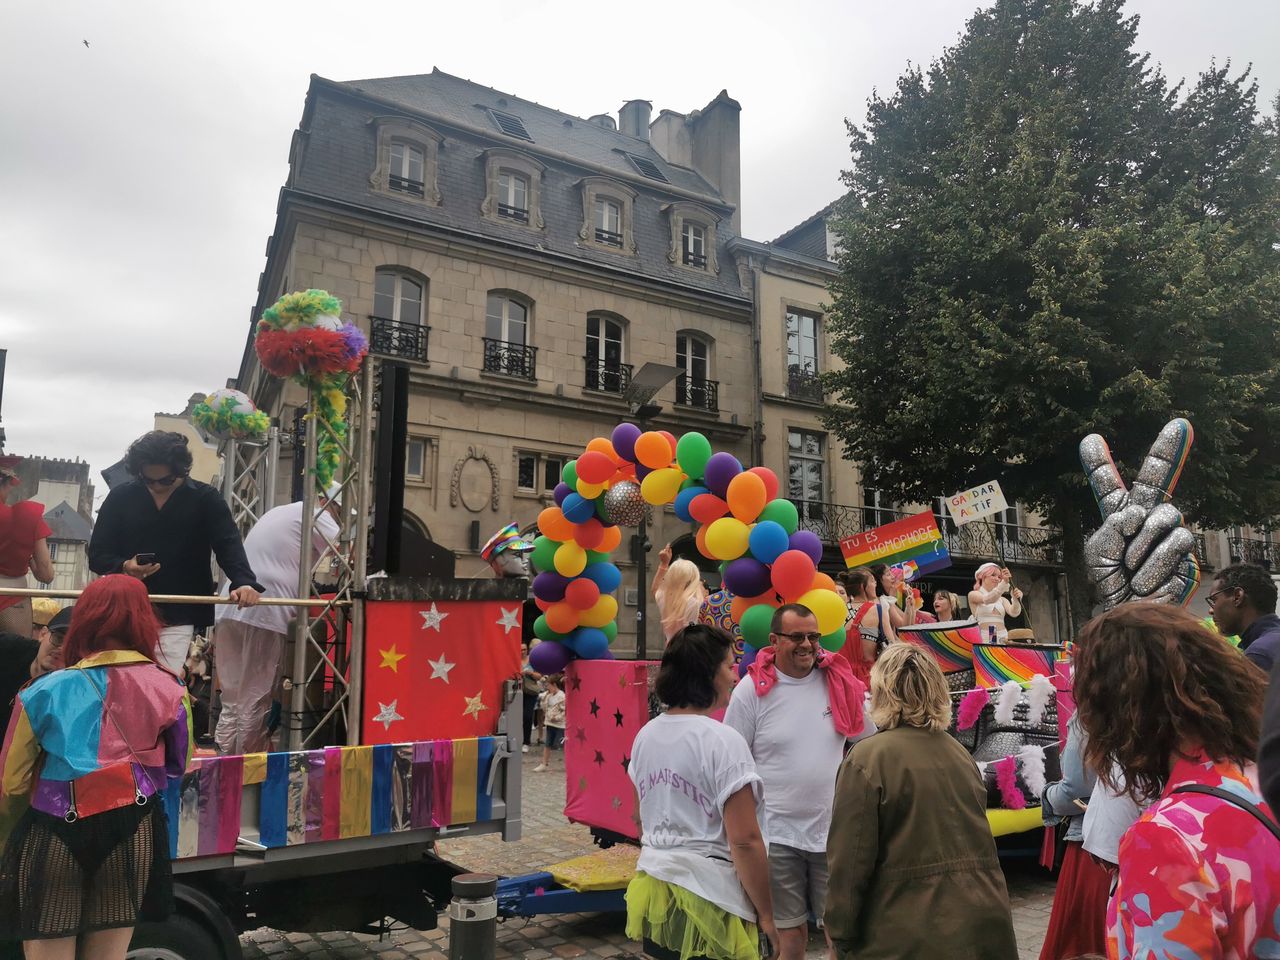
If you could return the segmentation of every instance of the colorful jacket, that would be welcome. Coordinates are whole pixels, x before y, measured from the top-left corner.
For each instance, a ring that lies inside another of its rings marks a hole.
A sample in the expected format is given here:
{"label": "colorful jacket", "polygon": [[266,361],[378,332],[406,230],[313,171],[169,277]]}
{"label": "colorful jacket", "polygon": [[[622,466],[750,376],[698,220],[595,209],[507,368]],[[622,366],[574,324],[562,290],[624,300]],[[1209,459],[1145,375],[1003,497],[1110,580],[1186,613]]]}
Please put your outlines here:
{"label": "colorful jacket", "polygon": [[0,757],[0,792],[6,797],[29,793],[33,809],[71,820],[122,807],[163,790],[168,778],[182,775],[192,751],[190,703],[185,686],[176,677],[139,653],[110,649],[37,679],[18,693]]}
{"label": "colorful jacket", "polygon": [[1258,789],[1255,769],[1203,759],[1177,761],[1162,796],[1130,828],[1119,845],[1119,878],[1108,909],[1108,956],[1114,960],[1169,958],[1175,960],[1248,960],[1280,956],[1280,841],[1248,812],[1221,798],[1202,794],[1172,793],[1177,786],[1192,783],[1223,788],[1260,807],[1269,815]]}

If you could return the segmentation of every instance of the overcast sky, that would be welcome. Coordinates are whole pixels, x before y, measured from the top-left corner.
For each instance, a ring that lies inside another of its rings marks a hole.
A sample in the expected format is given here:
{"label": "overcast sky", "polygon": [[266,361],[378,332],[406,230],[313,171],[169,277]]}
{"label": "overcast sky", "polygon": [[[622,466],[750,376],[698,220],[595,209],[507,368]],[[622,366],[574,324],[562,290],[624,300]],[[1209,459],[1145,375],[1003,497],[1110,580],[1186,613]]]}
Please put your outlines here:
{"label": "overcast sky", "polygon": [[[724,88],[742,104],[743,225],[747,237],[769,240],[839,196],[838,173],[849,161],[843,118],[861,119],[871,90],[887,91],[908,62],[926,63],[957,37],[977,4],[971,0],[874,0],[624,4],[501,0],[485,4],[263,0],[197,4],[182,0],[7,0],[0,15],[0,348],[9,348],[2,414],[10,452],[87,459],[103,496],[98,471],[118,459],[131,439],[151,428],[154,411],[180,411],[191,393],[216,388],[237,372],[293,132],[300,118],[310,73],[341,80],[430,72],[433,67],[581,116],[610,112],[634,97],[682,113],[701,107]],[[1252,64],[1266,105],[1280,86],[1280,21],[1272,0],[1130,0],[1129,9],[1142,15],[1139,42],[1171,77],[1193,77],[1214,58]]]}

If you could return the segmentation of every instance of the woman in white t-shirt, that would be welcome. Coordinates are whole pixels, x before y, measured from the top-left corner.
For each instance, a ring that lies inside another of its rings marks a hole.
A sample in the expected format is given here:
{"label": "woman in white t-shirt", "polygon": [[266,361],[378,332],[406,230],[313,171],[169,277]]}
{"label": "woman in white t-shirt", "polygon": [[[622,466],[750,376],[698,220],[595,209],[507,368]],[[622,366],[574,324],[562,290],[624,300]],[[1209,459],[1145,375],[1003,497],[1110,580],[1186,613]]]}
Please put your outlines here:
{"label": "woman in white t-shirt", "polygon": [[693,625],[677,633],[666,646],[654,690],[668,709],[643,727],[633,744],[629,773],[636,790],[642,849],[627,894],[627,936],[643,941],[646,955],[661,960],[692,960],[708,956],[728,960],[755,960],[776,955],[777,931],[773,918],[766,848],[757,821],[757,806],[761,801],[761,781],[746,742],[737,731],[710,718],[712,712],[726,708],[735,680],[731,641],[727,634],[713,627]]}

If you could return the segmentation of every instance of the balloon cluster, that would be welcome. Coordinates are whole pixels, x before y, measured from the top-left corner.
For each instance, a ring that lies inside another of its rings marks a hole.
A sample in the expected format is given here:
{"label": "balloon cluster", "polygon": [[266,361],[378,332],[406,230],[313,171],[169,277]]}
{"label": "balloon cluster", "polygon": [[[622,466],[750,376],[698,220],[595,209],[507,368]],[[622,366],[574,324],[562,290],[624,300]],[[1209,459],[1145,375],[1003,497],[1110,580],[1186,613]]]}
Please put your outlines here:
{"label": "balloon cluster", "polygon": [[193,407],[190,416],[192,423],[217,439],[231,439],[252,444],[260,444],[266,439],[270,426],[270,420],[266,413],[259,410],[245,393],[231,388],[220,388],[207,395],[205,400]]}
{"label": "balloon cluster", "polygon": [[826,649],[835,651],[843,644],[847,610],[830,577],[817,571],[823,547],[817,534],[800,530],[797,510],[790,501],[778,498],[779,481],[773,470],[763,467],[746,468],[729,452],[714,453],[707,437],[693,430],[678,439],[668,431],[642,431],[635,424],[622,423],[609,436],[592,439],[581,456],[566,464],[554,493],[556,505],[540,513],[532,561],[538,573],[533,582],[534,600],[542,611],[533,628],[542,641],[531,653],[531,662],[539,672],[558,672],[575,656],[586,659],[610,658],[609,645],[616,636],[617,600],[610,595],[621,583],[621,574],[607,555],[621,543],[620,526],[637,526],[647,506],[672,505],[678,520],[699,524],[695,541],[702,556],[719,561],[725,589],[734,595],[729,612],[741,631],[748,658],[767,644],[774,610],[783,603],[801,603],[815,613]]}

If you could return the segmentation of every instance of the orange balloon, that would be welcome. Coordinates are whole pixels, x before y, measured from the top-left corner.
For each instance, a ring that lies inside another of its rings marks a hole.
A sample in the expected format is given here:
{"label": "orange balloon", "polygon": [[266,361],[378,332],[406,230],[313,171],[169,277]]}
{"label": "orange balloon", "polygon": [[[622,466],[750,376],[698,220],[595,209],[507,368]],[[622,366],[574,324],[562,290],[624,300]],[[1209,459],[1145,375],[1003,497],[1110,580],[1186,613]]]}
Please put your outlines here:
{"label": "orange balloon", "polygon": [[609,526],[604,528],[604,533],[599,545],[593,549],[603,553],[608,553],[618,548],[621,542],[621,529],[616,526]]}
{"label": "orange balloon", "polygon": [[652,431],[641,434],[635,443],[635,457],[638,462],[652,469],[658,469],[669,466],[672,461],[673,455],[671,445],[661,433]]}
{"label": "orange balloon", "polygon": [[728,486],[725,498],[734,517],[746,523],[754,522],[767,502],[766,484],[760,476],[751,472],[743,472],[733,477]]}
{"label": "orange balloon", "polygon": [[560,508],[556,506],[550,506],[541,511],[538,517],[538,527],[542,534],[556,541],[563,542],[573,539],[575,525],[564,516]]}
{"label": "orange balloon", "polygon": [[810,590],[825,589],[836,593],[836,585],[834,579],[827,574],[818,571],[815,576],[810,588]]}
{"label": "orange balloon", "polygon": [[553,604],[545,611],[546,623],[555,633],[567,634],[571,632],[579,625],[580,611],[575,608],[567,602],[562,601]]}
{"label": "orange balloon", "polygon": [[702,525],[697,531],[695,538],[696,547],[701,555],[709,559],[716,559],[709,550],[706,543],[706,537],[707,525]]}
{"label": "orange balloon", "polygon": [[619,459],[611,442],[608,438],[601,437],[597,437],[588,442],[585,450],[599,452],[604,454],[616,463]]}

